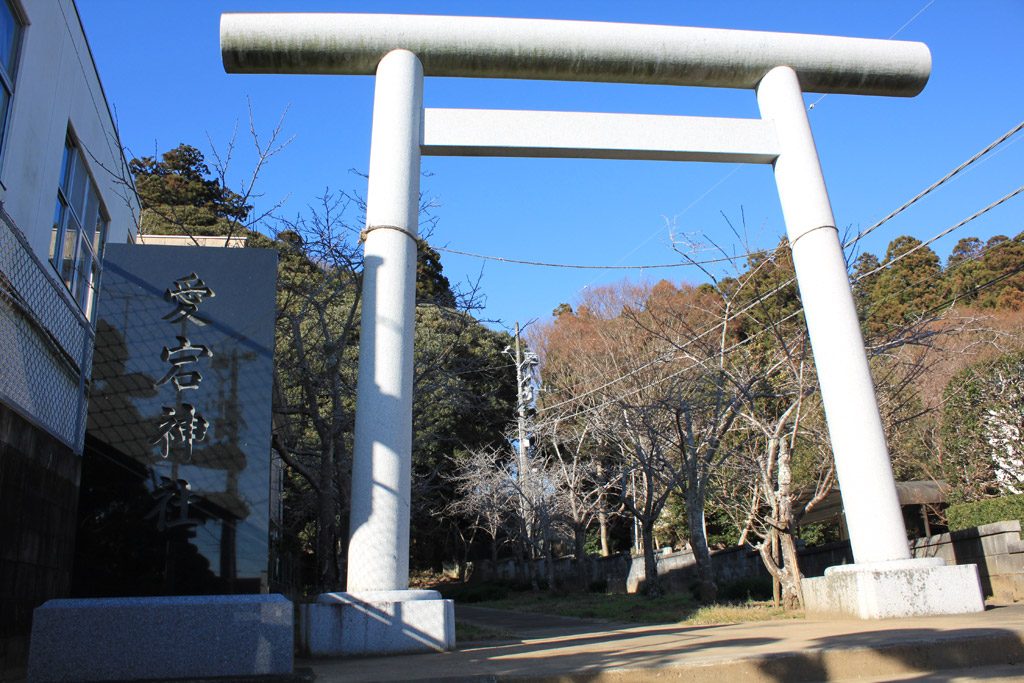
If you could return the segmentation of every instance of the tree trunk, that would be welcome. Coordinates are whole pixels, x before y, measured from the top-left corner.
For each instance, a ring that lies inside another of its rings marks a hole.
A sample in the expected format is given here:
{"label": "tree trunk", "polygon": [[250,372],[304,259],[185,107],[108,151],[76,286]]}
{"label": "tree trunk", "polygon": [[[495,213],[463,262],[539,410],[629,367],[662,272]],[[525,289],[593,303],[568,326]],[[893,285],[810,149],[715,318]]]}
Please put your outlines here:
{"label": "tree trunk", "polygon": [[[780,568],[780,558],[779,535],[778,530],[773,528],[770,532],[770,557],[774,567]],[[773,582],[773,606],[777,607],[781,604],[782,594],[782,584],[779,571],[772,572]]]}
{"label": "tree trunk", "polygon": [[601,556],[604,557],[609,557],[611,553],[610,546],[608,516],[603,507],[603,502],[602,507],[598,513],[599,528],[600,532]]}
{"label": "tree trunk", "polygon": [[776,605],[781,604],[784,609],[794,609],[803,606],[799,568],[795,545],[791,535],[782,533],[777,535],[781,547],[782,555],[784,561],[782,565],[772,556],[771,544],[768,538],[759,547],[759,551],[765,566],[778,584],[780,594],[777,598]]}
{"label": "tree trunk", "polygon": [[778,469],[778,490],[777,507],[780,526],[779,533],[784,569],[781,579],[783,586],[783,604],[786,609],[800,608],[803,604],[798,558],[793,537],[792,486],[791,449],[788,441],[782,439],[779,450]]}
{"label": "tree trunk", "polygon": [[556,591],[556,581],[553,544],[553,536],[551,532],[551,525],[547,507],[547,501],[542,501],[540,508],[536,511],[536,517],[540,524],[540,538],[543,543],[543,558],[545,565],[545,577],[547,584],[547,590],[552,593]]}
{"label": "tree trunk", "polygon": [[588,559],[586,553],[586,536],[587,528],[585,524],[579,523],[574,525],[574,534],[575,556],[577,583],[580,590],[586,590],[589,585]]}
{"label": "tree trunk", "polygon": [[318,497],[317,524],[317,550],[318,580],[323,593],[340,589],[337,552],[339,537],[337,525],[337,491],[334,485],[335,477],[334,449],[329,449],[321,456],[320,479],[322,483]]}
{"label": "tree trunk", "polygon": [[657,564],[653,538],[654,519],[644,519],[641,524],[641,531],[644,561],[644,580],[641,586],[641,592],[649,596],[656,597],[662,594],[657,568]]}
{"label": "tree trunk", "polygon": [[704,496],[697,486],[691,485],[686,488],[686,502],[688,529],[697,572],[697,597],[703,602],[713,602],[717,597],[717,585],[715,579],[715,573],[707,541],[704,514]]}
{"label": "tree trunk", "polygon": [[782,554],[784,563],[783,594],[783,603],[786,609],[799,609],[803,607],[802,589],[798,555],[792,533],[783,533],[781,537]]}

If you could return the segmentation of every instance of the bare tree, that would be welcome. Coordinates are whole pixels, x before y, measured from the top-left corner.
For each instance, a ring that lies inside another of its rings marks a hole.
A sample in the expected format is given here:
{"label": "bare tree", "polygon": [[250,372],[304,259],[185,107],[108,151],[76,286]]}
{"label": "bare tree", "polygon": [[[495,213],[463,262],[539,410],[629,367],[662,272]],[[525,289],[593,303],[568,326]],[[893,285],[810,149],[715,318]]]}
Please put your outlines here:
{"label": "bare tree", "polygon": [[587,532],[605,502],[605,496],[612,483],[606,478],[602,459],[608,448],[608,444],[590,424],[571,418],[567,419],[555,418],[538,427],[537,436],[541,448],[549,450],[551,454],[549,471],[557,502],[557,506],[572,532],[578,584],[583,588],[586,584],[586,548]]}
{"label": "bare tree", "polygon": [[446,514],[458,515],[470,520],[470,526],[486,533],[490,540],[490,554],[492,562],[498,562],[500,540],[503,529],[508,522],[509,511],[514,509],[513,502],[517,495],[513,485],[514,475],[508,455],[503,449],[482,449],[465,453],[447,477],[454,486],[457,496],[447,505]]}
{"label": "bare tree", "polygon": [[354,423],[354,405],[361,278],[361,255],[356,237],[359,233],[345,218],[346,211],[353,203],[349,196],[325,193],[305,217],[280,221],[276,238],[282,261],[278,285],[277,349],[275,374],[273,447],[282,459],[299,476],[315,498],[314,508],[317,579],[321,588],[334,589],[340,584],[344,510],[348,510],[346,485],[351,465],[351,434]]}

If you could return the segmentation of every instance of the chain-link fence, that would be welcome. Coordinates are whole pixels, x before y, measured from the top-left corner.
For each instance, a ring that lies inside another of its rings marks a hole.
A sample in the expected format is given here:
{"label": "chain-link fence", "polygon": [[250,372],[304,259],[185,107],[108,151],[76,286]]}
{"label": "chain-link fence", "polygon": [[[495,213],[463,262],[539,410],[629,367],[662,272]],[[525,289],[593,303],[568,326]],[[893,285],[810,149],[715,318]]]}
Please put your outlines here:
{"label": "chain-link fence", "polygon": [[86,421],[86,389],[91,370],[94,334],[91,325],[60,283],[46,274],[48,266],[35,255],[24,235],[7,213],[0,206],[0,346],[3,350],[0,363],[0,399],[77,452],[82,452]]}

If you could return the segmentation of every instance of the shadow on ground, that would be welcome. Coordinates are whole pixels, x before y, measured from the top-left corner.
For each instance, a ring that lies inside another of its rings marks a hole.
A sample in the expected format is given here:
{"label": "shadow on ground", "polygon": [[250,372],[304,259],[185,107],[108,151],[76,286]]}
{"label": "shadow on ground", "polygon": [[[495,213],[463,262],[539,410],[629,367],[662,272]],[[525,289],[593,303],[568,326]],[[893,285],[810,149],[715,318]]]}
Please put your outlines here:
{"label": "shadow on ground", "polygon": [[1024,631],[1020,608],[1013,607],[989,624],[974,615],[911,623],[843,621],[839,622],[787,621],[721,625],[635,625],[534,614],[522,616],[500,610],[456,607],[459,619],[511,633],[515,640],[462,643],[457,651],[437,654],[411,655],[382,659],[345,660],[312,662],[320,681],[373,681],[418,679],[471,681],[512,679],[615,682],[651,677],[713,683],[732,681],[800,682],[845,679],[940,681],[959,676],[981,680],[987,677],[1011,680],[1023,670],[1012,665],[1024,665]]}

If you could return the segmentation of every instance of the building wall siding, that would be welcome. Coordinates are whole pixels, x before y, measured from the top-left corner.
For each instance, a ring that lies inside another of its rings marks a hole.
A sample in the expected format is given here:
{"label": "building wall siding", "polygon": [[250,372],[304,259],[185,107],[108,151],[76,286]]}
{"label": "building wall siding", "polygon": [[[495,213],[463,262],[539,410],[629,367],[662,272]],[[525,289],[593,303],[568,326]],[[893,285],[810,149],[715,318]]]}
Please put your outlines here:
{"label": "building wall siding", "polygon": [[5,351],[0,367],[0,679],[6,680],[6,672],[24,658],[33,609],[49,599],[67,596],[70,587],[88,387],[93,349],[93,329],[49,262],[50,239],[65,143],[69,130],[82,154],[109,219],[107,243],[127,243],[134,237],[138,204],[130,188],[117,131],[73,0],[11,0],[25,21],[14,78],[13,96],[0,159],[0,345]]}
{"label": "building wall siding", "polygon": [[124,162],[116,129],[72,0],[19,0],[27,19],[16,75],[11,117],[0,167],[0,198],[6,211],[25,234],[35,253],[44,263],[48,258],[50,234],[65,138],[69,127],[85,152],[86,160],[110,218],[108,242],[127,242],[134,233],[137,208],[134,198],[126,200],[123,183]]}

